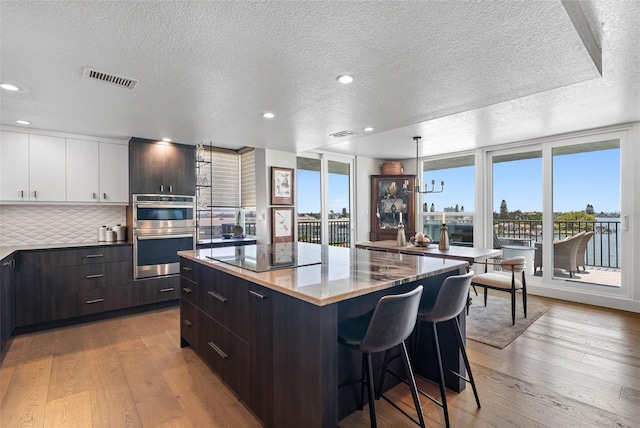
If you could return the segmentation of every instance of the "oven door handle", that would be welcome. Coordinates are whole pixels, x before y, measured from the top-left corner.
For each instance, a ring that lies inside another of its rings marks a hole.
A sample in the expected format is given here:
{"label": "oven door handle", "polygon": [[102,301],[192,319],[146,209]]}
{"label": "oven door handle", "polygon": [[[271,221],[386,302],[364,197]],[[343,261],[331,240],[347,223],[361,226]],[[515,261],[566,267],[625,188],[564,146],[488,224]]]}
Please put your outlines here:
{"label": "oven door handle", "polygon": [[176,205],[178,204],[166,204],[146,203],[138,203],[136,204],[137,208],[159,208],[163,209],[168,208],[166,209],[175,208],[185,208],[189,209],[190,208],[194,208],[194,205],[184,204]]}
{"label": "oven door handle", "polygon": [[177,238],[190,238],[194,237],[194,234],[168,234],[164,235],[152,235],[154,236],[138,235],[137,238],[139,240],[152,240],[156,239]]}

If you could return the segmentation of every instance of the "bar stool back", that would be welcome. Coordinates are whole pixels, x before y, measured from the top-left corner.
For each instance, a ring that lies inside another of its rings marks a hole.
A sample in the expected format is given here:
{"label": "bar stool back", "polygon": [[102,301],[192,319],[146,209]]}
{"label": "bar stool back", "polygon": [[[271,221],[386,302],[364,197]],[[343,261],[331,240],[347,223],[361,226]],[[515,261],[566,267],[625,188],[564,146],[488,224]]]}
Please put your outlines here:
{"label": "bar stool back", "polygon": [[364,388],[367,387],[368,393],[371,427],[376,427],[375,398],[374,380],[371,353],[387,351],[401,345],[404,364],[412,385],[412,394],[419,420],[418,424],[422,427],[425,426],[414,378],[404,341],[408,338],[414,329],[423,288],[419,286],[412,291],[403,294],[383,296],[378,302],[374,310],[364,315],[346,320],[338,324],[339,343],[362,353],[362,362],[361,397],[361,409],[364,398]]}

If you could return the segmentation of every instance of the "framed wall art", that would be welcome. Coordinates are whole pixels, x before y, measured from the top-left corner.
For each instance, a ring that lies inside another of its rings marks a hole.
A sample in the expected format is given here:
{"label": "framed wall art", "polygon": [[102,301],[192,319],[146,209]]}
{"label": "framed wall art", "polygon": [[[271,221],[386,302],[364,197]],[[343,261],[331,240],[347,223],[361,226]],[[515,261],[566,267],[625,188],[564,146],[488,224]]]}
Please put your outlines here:
{"label": "framed wall art", "polygon": [[293,211],[293,207],[272,207],[272,243],[293,242],[293,230],[294,224]]}
{"label": "framed wall art", "polygon": [[294,170],[289,168],[271,167],[271,176],[272,180],[271,187],[271,205],[293,205],[294,201],[293,195],[294,187]]}

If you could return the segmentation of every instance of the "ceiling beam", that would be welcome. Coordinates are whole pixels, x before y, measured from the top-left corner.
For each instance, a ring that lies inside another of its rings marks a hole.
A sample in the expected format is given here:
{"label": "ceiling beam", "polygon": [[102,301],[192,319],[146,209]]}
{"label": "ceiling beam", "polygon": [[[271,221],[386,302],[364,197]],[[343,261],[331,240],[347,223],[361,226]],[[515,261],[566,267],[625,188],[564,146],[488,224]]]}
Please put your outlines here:
{"label": "ceiling beam", "polygon": [[590,26],[581,8],[579,1],[571,0],[562,0],[562,3],[568,15],[599,73],[602,77],[602,50],[592,31]]}

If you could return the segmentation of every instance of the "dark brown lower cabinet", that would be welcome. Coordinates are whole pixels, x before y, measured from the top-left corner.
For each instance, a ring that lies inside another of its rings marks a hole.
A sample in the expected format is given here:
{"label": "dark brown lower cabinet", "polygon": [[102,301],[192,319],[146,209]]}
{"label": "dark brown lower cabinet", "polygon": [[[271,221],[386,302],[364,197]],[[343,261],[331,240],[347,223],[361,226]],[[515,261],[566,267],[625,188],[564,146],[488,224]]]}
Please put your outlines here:
{"label": "dark brown lower cabinet", "polygon": [[119,286],[113,286],[98,288],[76,292],[56,294],[52,294],[52,319],[57,320],[70,318],[125,308],[131,306],[132,296],[132,284],[126,284]]}
{"label": "dark brown lower cabinet", "polygon": [[248,374],[250,383],[249,388],[248,405],[267,427],[274,426],[273,401],[274,393],[273,370],[273,297],[274,291],[255,284],[249,284],[249,316],[248,320],[249,328],[249,359]]}
{"label": "dark brown lower cabinet", "polygon": [[180,275],[174,275],[172,276],[138,280],[133,283],[133,306],[137,306],[167,301],[180,299]]}
{"label": "dark brown lower cabinet", "polygon": [[3,259],[0,263],[0,362],[3,358],[8,347],[9,341],[14,329],[15,322],[14,309],[14,270],[15,262],[14,257],[10,256]]}
{"label": "dark brown lower cabinet", "polygon": [[182,298],[180,308],[180,324],[181,346],[182,347],[189,345],[195,352],[200,353],[200,345],[199,341],[200,337],[199,328],[200,330],[199,311],[194,305],[184,298]]}
{"label": "dark brown lower cabinet", "polygon": [[248,344],[236,336],[212,318],[203,312],[199,310],[199,340],[200,354],[208,365],[217,373],[242,400],[246,401],[248,393]]}

